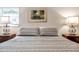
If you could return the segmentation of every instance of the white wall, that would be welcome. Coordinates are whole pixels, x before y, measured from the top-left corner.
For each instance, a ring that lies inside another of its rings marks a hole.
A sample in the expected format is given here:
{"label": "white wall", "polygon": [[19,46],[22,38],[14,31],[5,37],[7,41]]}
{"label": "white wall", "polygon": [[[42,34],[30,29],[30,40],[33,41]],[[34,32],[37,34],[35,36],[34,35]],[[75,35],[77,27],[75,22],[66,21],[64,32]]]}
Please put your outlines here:
{"label": "white wall", "polygon": [[20,8],[20,26],[33,27],[56,27],[60,26],[62,21],[63,17],[56,12],[57,11],[52,10],[52,8],[39,8],[41,9],[45,9],[47,12],[47,22],[35,22],[37,23],[33,22],[28,22],[29,18],[28,17],[28,13],[30,9],[36,9],[34,8],[30,8],[32,7],[28,8]]}

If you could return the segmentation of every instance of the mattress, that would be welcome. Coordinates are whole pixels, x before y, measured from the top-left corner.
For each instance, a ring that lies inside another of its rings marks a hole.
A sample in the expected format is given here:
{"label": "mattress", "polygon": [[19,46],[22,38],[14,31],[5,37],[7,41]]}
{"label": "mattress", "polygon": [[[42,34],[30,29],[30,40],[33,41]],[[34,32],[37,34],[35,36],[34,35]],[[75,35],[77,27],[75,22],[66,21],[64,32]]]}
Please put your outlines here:
{"label": "mattress", "polygon": [[0,43],[0,52],[78,52],[79,50],[79,44],[77,43],[64,38],[65,37],[60,37],[54,36],[56,37],[52,36],[16,36],[16,37],[10,40],[6,41],[2,43]]}

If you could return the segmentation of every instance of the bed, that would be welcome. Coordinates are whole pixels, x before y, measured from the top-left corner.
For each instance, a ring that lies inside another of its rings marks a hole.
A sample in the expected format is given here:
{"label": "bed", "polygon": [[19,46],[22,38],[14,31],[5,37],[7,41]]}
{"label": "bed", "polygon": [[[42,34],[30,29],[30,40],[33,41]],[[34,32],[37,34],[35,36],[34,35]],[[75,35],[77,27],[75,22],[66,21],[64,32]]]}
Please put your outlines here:
{"label": "bed", "polygon": [[18,33],[18,35],[14,38],[10,40],[6,41],[2,43],[0,43],[0,51],[3,52],[73,52],[71,51],[75,52],[78,52],[79,50],[79,44],[75,42],[69,40],[61,36],[58,36],[58,32],[56,28],[40,27],[42,28],[27,28],[23,27],[25,28],[21,28]]}

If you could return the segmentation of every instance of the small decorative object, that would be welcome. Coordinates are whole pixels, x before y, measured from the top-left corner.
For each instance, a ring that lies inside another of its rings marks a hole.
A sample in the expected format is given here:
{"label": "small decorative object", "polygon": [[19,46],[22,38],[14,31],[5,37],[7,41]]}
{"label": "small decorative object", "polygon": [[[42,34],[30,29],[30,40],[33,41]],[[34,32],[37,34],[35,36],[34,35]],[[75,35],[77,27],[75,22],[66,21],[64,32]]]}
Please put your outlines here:
{"label": "small decorative object", "polygon": [[46,10],[42,9],[33,9],[35,10],[30,10],[29,19],[30,22],[46,22]]}
{"label": "small decorative object", "polygon": [[69,27],[69,34],[76,34],[76,27],[78,24],[78,17],[76,16],[72,17],[68,17],[67,22],[67,23]]}
{"label": "small decorative object", "polygon": [[9,16],[1,16],[0,19],[0,21],[3,26],[3,34],[6,34],[4,35],[9,34],[10,31],[8,23],[9,24],[10,23]]}

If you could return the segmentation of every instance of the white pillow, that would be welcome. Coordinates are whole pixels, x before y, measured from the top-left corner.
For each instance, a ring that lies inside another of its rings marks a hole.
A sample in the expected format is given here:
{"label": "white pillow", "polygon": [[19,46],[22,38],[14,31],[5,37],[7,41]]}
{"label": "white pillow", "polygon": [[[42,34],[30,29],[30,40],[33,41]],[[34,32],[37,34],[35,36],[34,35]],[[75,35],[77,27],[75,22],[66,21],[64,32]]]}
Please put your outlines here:
{"label": "white pillow", "polygon": [[40,33],[40,35],[44,35],[53,36],[58,36],[57,29],[55,28],[49,28],[43,27],[39,29]]}
{"label": "white pillow", "polygon": [[19,35],[39,35],[39,28],[21,28],[20,31]]}

